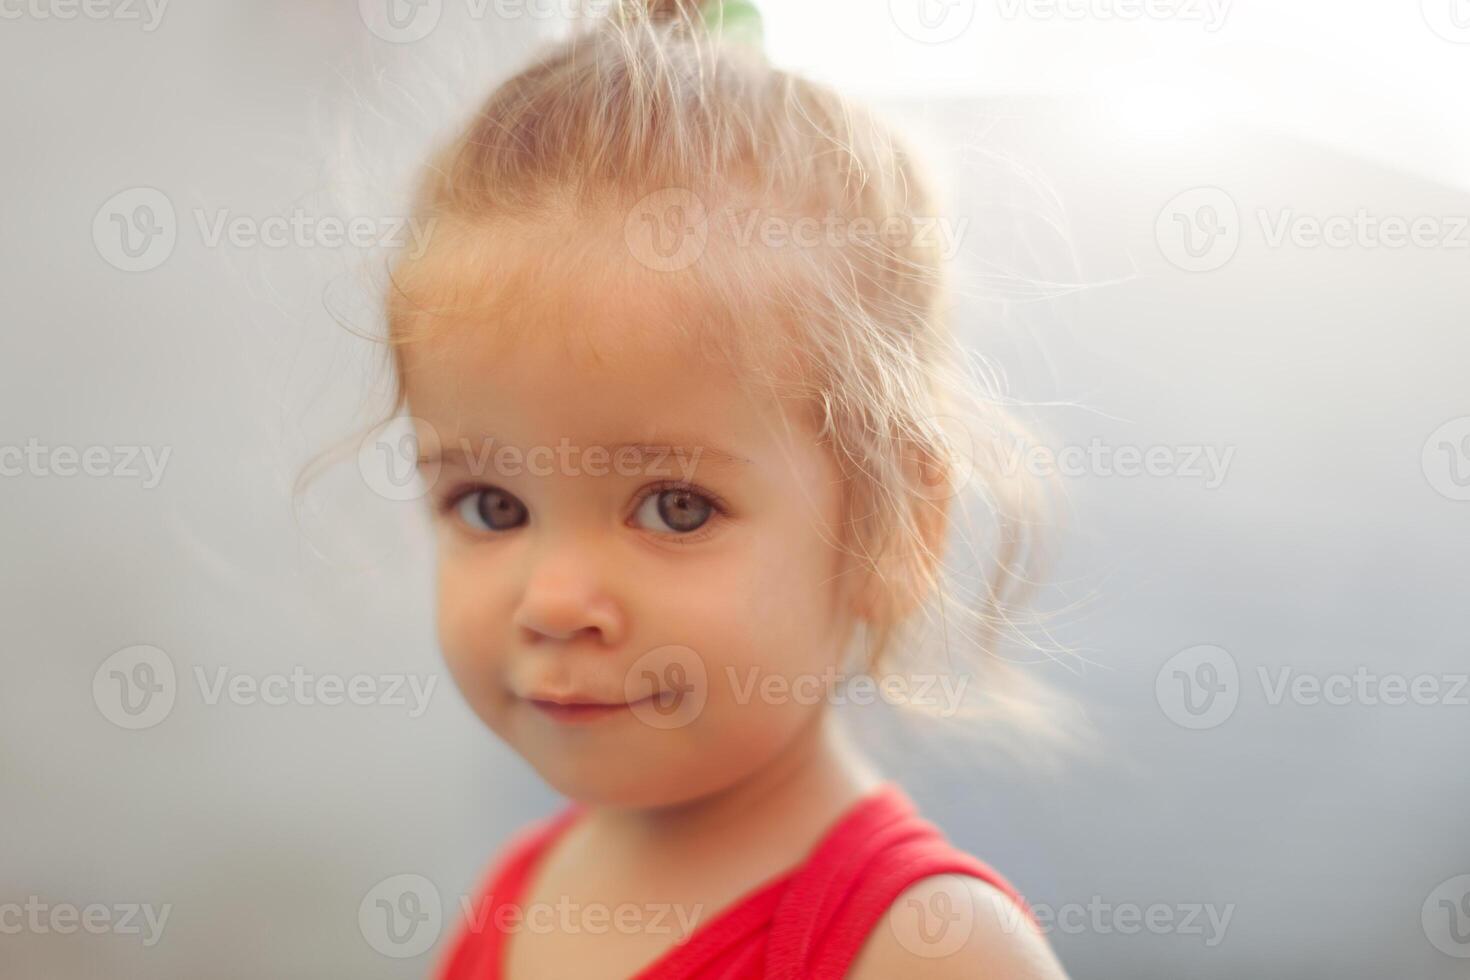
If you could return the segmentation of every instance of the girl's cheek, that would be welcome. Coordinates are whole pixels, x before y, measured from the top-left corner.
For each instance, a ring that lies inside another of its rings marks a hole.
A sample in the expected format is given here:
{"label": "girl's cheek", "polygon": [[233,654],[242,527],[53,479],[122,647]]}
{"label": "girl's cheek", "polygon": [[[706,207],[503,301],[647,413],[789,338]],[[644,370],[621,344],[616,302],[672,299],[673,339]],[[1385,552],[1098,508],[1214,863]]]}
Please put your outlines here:
{"label": "girl's cheek", "polygon": [[490,595],[486,591],[490,585],[477,586],[462,562],[448,558],[440,562],[437,589],[437,626],[439,643],[446,660],[458,677],[461,672],[471,670],[478,664],[482,669],[493,661],[493,650],[485,647],[497,635],[483,619],[493,608]]}

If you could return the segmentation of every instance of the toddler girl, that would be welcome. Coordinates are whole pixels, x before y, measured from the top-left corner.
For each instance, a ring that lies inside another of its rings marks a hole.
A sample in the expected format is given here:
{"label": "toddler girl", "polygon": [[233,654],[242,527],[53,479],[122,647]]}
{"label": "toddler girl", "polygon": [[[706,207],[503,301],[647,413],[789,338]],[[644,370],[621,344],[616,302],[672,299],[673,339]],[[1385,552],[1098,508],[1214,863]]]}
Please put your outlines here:
{"label": "toddler girl", "polygon": [[[435,230],[426,248],[395,264],[388,313],[399,409],[413,418],[431,494],[438,545],[438,632],[450,671],[473,710],[571,803],[506,845],[441,960],[444,980],[553,978],[1062,977],[1062,972],[1018,895],[993,869],[954,847],[844,739],[831,708],[831,678],[892,668],[898,632],[936,591],[952,499],[971,474],[953,452],[967,381],[944,325],[939,236],[920,234],[934,210],[915,162],[880,125],[828,90],[770,66],[762,55],[753,7],[642,1],[620,5],[499,87],[454,142],[426,168],[417,211]],[[986,645],[1004,614],[997,604],[974,617]],[[1005,569],[1017,544],[1004,532],[997,564]]]}

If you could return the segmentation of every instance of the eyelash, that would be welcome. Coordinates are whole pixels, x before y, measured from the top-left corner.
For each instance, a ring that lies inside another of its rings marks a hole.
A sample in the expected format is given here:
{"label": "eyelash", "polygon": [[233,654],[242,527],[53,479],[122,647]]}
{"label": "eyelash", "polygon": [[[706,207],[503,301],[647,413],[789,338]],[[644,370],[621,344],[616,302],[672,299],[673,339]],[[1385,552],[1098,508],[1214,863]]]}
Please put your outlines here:
{"label": "eyelash", "polygon": [[[687,545],[697,543],[713,532],[709,529],[714,521],[728,516],[729,508],[725,501],[715,493],[690,482],[674,480],[661,482],[642,489],[636,498],[629,514],[629,520],[638,512],[649,498],[661,493],[677,490],[691,493],[704,499],[709,503],[714,514],[704,525],[694,531],[683,534],[653,531],[648,532],[677,545]],[[463,500],[472,493],[501,488],[483,484],[470,484],[456,488],[444,496],[438,507],[438,512],[454,520],[453,513]]]}
{"label": "eyelash", "polygon": [[715,494],[687,481],[664,481],[645,489],[636,499],[632,512],[634,516],[648,499],[662,493],[677,490],[687,492],[705,499],[711,506],[713,514],[700,528],[685,534],[662,532],[650,532],[679,546],[696,544],[713,533],[712,524],[728,516],[729,510],[725,502]]}

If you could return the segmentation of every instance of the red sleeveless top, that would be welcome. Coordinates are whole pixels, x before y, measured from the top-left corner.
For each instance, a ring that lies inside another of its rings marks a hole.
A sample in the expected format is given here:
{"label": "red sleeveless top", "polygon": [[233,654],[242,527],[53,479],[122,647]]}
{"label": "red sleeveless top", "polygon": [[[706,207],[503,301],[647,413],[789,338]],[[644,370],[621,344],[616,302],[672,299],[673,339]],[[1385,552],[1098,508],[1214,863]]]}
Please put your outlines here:
{"label": "red sleeveless top", "polygon": [[[633,980],[835,980],[842,977],[872,929],[901,892],[921,879],[938,874],[962,874],[982,879],[1013,899],[1029,919],[1032,913],[1015,889],[988,865],[951,845],[937,827],[920,817],[913,802],[898,785],[887,781],[850,807],[797,866],[766,881],[717,913],[637,975]],[[443,958],[437,980],[501,980],[506,935],[496,924],[520,921],[500,908],[517,905],[541,856],[585,809],[575,802],[556,814],[524,828],[506,847]]]}

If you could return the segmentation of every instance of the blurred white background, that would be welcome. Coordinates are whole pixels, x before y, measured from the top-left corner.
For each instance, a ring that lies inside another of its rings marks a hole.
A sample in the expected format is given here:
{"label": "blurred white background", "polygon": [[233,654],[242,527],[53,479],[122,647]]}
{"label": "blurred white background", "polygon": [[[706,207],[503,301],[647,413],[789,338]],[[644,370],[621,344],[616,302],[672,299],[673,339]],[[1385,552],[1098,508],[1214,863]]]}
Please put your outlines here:
{"label": "blurred white background", "polygon": [[[1470,5],[1461,0],[873,0],[765,3],[772,57],[880,103],[933,155],[963,236],[956,326],[999,364],[1048,437],[1068,498],[1048,605],[1085,600],[1058,628],[1080,663],[1047,674],[1086,706],[1096,753],[1054,773],[942,748],[890,753],[889,770],[956,842],[997,865],[1057,921],[1049,935],[1074,978],[1452,978],[1470,974],[1470,641],[1470,333]],[[450,919],[507,833],[561,802],[470,716],[441,670],[433,636],[431,547],[417,505],[384,499],[349,456],[292,511],[291,484],[308,457],[374,418],[382,396],[369,291],[383,256],[291,230],[279,243],[212,237],[235,218],[261,232],[294,215],[307,230],[402,213],[405,176],[444,128],[562,28],[553,2],[255,0],[205,3],[8,0],[0,5],[0,72],[4,77],[0,478],[0,977],[423,977],[439,950],[392,944],[361,914],[385,879],[408,873],[430,882]],[[211,690],[291,675],[405,680],[400,703],[336,704],[287,693],[279,705]],[[126,702],[116,672],[168,694]]]}

